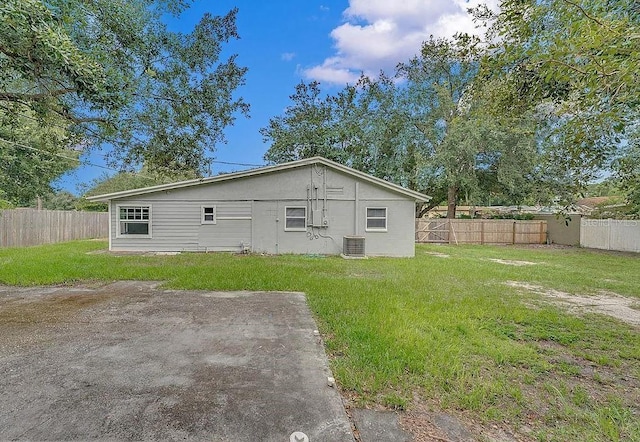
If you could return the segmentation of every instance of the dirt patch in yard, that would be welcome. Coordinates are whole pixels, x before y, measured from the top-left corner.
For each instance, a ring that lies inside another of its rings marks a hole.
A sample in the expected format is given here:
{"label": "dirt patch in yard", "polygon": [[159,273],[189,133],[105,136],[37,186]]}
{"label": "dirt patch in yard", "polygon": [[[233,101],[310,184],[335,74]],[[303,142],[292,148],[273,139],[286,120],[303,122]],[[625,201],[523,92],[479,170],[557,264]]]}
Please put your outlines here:
{"label": "dirt patch in yard", "polygon": [[523,266],[527,266],[536,265],[540,263],[518,260],[514,260],[492,259],[488,259],[489,261],[505,265],[516,266],[518,267]]}
{"label": "dirt patch in yard", "polygon": [[637,310],[637,300],[624,297],[612,292],[602,291],[596,295],[586,295],[572,294],[553,289],[547,289],[541,286],[536,285],[524,282],[512,281],[508,281],[504,284],[514,287],[524,289],[530,292],[542,295],[553,301],[554,303],[562,306],[575,313],[599,313],[613,317],[631,325],[640,326],[640,310]]}
{"label": "dirt patch in yard", "polygon": [[442,253],[434,252],[426,252],[424,253],[435,257],[444,258],[449,258],[450,256],[450,255]]}

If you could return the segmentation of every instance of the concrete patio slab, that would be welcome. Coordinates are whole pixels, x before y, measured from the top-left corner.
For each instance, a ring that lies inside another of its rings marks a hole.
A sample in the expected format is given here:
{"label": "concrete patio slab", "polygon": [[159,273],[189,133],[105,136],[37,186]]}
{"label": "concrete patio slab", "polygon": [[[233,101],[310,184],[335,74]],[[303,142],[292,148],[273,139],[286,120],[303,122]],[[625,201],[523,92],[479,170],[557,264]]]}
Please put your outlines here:
{"label": "concrete patio slab", "polygon": [[327,386],[327,377],[331,376],[321,342],[312,332],[316,328],[302,293],[170,291],[157,289],[157,283],[119,282],[103,286],[20,288],[0,286],[0,439],[59,440],[127,439],[132,440],[285,441],[296,431],[306,434],[310,441],[354,441],[338,391]]}

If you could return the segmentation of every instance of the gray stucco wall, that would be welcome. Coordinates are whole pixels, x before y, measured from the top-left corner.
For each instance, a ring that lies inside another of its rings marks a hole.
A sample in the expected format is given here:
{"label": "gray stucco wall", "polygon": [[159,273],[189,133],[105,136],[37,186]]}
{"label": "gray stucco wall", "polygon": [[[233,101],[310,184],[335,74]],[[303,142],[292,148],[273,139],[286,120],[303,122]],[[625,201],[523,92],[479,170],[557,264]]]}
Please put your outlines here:
{"label": "gray stucco wall", "polygon": [[[111,201],[111,250],[123,251],[241,251],[241,244],[255,252],[272,253],[341,254],[343,235],[365,236],[366,255],[415,256],[414,225],[415,202],[398,193],[324,166],[309,166],[197,186],[120,199]],[[149,206],[151,210],[151,237],[122,236],[118,234],[118,206]],[[307,217],[312,218],[312,211],[318,208],[321,218],[327,222],[327,227],[308,227],[303,231],[286,231],[285,226],[285,207],[307,207]],[[387,231],[366,231],[366,207],[387,208]],[[216,206],[217,221],[214,225],[201,223],[202,206]]]}
{"label": "gray stucco wall", "polygon": [[578,246],[580,245],[580,233],[581,215],[569,215],[569,219],[566,219],[562,216],[551,215],[536,215],[534,219],[547,221],[547,238],[550,243],[565,245]]}

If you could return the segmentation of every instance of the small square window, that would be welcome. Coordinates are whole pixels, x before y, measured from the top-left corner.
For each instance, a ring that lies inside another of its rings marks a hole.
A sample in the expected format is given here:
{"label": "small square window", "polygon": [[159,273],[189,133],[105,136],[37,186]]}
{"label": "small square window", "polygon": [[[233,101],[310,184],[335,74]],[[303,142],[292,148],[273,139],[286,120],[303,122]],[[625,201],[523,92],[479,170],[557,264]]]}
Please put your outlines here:
{"label": "small square window", "polygon": [[306,231],[306,207],[285,207],[285,231]]}
{"label": "small square window", "polygon": [[387,231],[387,208],[366,208],[366,231]]}
{"label": "small square window", "polygon": [[201,211],[201,224],[216,224],[216,206],[202,206]]}

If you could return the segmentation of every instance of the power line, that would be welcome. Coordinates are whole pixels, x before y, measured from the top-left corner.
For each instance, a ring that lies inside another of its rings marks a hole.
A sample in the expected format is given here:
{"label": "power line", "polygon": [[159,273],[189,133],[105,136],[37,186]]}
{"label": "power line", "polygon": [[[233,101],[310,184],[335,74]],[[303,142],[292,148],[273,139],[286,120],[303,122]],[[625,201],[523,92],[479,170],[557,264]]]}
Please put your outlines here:
{"label": "power line", "polygon": [[[114,171],[120,173],[124,171],[117,169],[93,163],[76,158],[36,148],[12,141],[0,138],[0,142],[1,141],[12,144],[19,147],[30,150],[43,153],[77,162],[82,165],[87,165],[111,171]],[[249,166],[255,166],[260,167],[260,165],[251,164],[247,163],[239,163],[220,161],[212,161],[217,163],[230,165]],[[136,172],[136,175],[146,179],[155,180],[155,178]]]}
{"label": "power line", "polygon": [[211,160],[212,163],[222,164],[229,165],[233,165],[251,167],[262,167],[266,165],[264,164],[258,164],[242,163],[230,162],[214,160]]}
{"label": "power line", "polygon": [[[10,114],[19,116],[33,121],[38,123],[42,123],[42,121],[30,115],[21,112],[17,112],[5,106],[0,105],[0,108],[2,108]],[[69,131],[69,126],[50,122],[49,121],[48,125],[62,129],[66,131]],[[99,138],[103,141],[114,143],[116,140],[110,140],[106,138],[100,137]],[[99,156],[106,160],[109,155],[105,154]],[[103,166],[95,165],[98,167],[105,168],[111,170],[118,170],[113,168],[107,168]],[[97,137],[99,136],[95,133],[93,134]],[[86,164],[94,165],[87,162]],[[8,141],[7,139],[3,141]]]}
{"label": "power line", "polygon": [[[70,160],[75,161],[83,165],[88,165],[112,171],[121,172],[123,171],[117,169],[81,160],[78,158],[67,156],[57,153],[51,152],[41,149],[36,148],[12,141],[1,138],[0,137],[0,141],[6,142],[22,148],[47,154],[58,157]],[[151,179],[153,180],[154,178],[144,175],[138,173],[138,175],[144,178]]]}
{"label": "power line", "polygon": [[[267,164],[259,164],[245,163],[233,162],[214,160],[209,160],[211,163],[228,165],[232,165],[246,167],[263,167]],[[25,114],[21,112],[16,112],[4,106],[0,105],[6,111],[13,114],[17,114],[22,117],[29,119],[36,122],[40,122],[40,120],[29,115]],[[93,135],[102,141],[115,144],[120,142],[117,140],[111,139],[100,136],[93,131],[90,131]],[[118,171],[118,169],[110,168],[103,166],[95,165],[88,162],[84,164],[92,165],[114,171]],[[61,124],[49,123],[53,126],[63,129],[68,130],[68,126],[59,125]],[[136,137],[132,136],[133,140],[143,143],[143,141]],[[110,155],[104,154],[99,156],[105,159]],[[88,130],[88,128],[84,128]]]}

